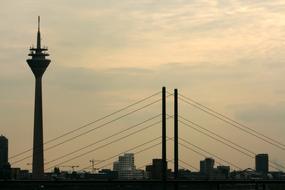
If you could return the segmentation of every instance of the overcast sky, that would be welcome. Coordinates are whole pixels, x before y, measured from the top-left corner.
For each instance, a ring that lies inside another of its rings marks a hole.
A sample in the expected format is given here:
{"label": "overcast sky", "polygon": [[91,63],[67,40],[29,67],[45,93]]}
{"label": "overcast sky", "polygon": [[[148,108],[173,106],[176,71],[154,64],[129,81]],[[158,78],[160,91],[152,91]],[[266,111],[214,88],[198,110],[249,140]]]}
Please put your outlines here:
{"label": "overcast sky", "polygon": [[[37,15],[41,15],[41,28],[43,44],[49,47],[51,63],[43,78],[44,135],[47,140],[108,114],[122,107],[161,90],[161,86],[166,86],[170,92],[177,87],[179,92],[223,113],[244,124],[271,137],[284,142],[285,132],[284,126],[285,118],[285,75],[285,2],[281,0],[264,1],[260,0],[122,0],[39,0],[1,0],[0,11],[0,109],[0,133],[9,138],[10,156],[32,147],[34,88],[34,78],[26,62],[29,47],[36,43]],[[258,153],[268,152],[272,160],[285,165],[285,156],[284,152],[257,139],[216,120],[181,102],[180,109],[182,115]],[[92,133],[82,138],[45,153],[45,160],[49,161],[63,154],[110,135],[115,132],[146,119],[159,113],[161,106],[157,105],[145,111]],[[212,140],[181,125],[182,137],[244,168],[254,167],[253,160]],[[115,145],[64,164],[86,166],[92,158],[101,160],[160,135],[160,127],[155,128]],[[149,162],[154,157],[160,157],[160,146],[136,157],[136,165],[141,166]],[[202,157],[181,147],[181,156],[183,160],[197,167],[199,161]],[[12,166],[29,168],[29,159]],[[174,158],[169,147],[168,160]],[[168,124],[171,131],[172,123],[171,119]]]}

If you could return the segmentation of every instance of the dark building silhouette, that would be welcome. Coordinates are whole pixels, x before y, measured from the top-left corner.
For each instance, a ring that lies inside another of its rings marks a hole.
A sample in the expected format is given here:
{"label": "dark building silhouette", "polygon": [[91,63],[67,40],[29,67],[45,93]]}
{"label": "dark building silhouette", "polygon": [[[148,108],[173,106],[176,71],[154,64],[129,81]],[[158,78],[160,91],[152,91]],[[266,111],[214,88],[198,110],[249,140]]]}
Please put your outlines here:
{"label": "dark building silhouette", "polygon": [[38,25],[37,40],[37,44],[36,48],[32,47],[31,46],[29,55],[31,58],[27,60],[27,62],[31,69],[35,77],[35,94],[34,117],[34,125],[33,148],[33,153],[32,174],[34,179],[39,179],[43,178],[44,174],[44,165],[43,142],[43,127],[42,104],[42,77],[44,73],[50,62],[50,60],[45,57],[50,55],[45,52],[49,49],[41,47],[40,21],[40,17],[38,17]]}
{"label": "dark building silhouette", "polygon": [[215,163],[214,159],[210,158],[205,158],[205,160],[201,160],[200,163],[200,173],[204,174],[209,175],[211,174],[214,168],[214,161]]}
{"label": "dark building silhouette", "polygon": [[8,140],[5,136],[1,135],[0,138],[0,168],[7,164],[8,164]]}
{"label": "dark building silhouette", "polygon": [[267,174],[268,172],[268,163],[269,157],[268,159],[268,154],[257,154],[255,157],[255,166],[256,172],[262,173],[263,174]]}
{"label": "dark building silhouette", "polygon": [[222,175],[223,175],[224,179],[228,179],[230,175],[230,166],[217,166],[217,172]]}
{"label": "dark building silhouette", "polygon": [[152,166],[151,173],[152,179],[161,179],[162,177],[162,166],[163,162],[162,159],[153,159],[152,162]]}
{"label": "dark building silhouette", "polygon": [[200,163],[200,173],[205,174],[206,169],[205,168],[205,160],[201,160]]}
{"label": "dark building silhouette", "polygon": [[151,179],[152,177],[152,165],[147,165],[145,168],[145,172],[146,178]]}
{"label": "dark building silhouette", "polygon": [[10,173],[11,169],[10,165],[8,161],[8,140],[5,136],[1,135],[0,138],[0,179],[9,179],[10,177]]}
{"label": "dark building silhouette", "polygon": [[[147,177],[153,179],[162,179],[162,168],[163,160],[161,159],[153,159],[152,161],[152,165],[147,165],[146,168]],[[169,170],[167,170],[167,174],[168,176],[171,171]],[[167,167],[167,162],[166,164],[166,169]]]}

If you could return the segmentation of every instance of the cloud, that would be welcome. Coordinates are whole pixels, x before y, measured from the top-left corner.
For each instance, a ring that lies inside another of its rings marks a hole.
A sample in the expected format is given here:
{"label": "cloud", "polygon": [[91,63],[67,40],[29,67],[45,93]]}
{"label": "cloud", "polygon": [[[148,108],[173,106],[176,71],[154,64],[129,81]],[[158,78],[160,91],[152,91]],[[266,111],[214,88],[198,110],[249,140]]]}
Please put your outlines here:
{"label": "cloud", "polygon": [[285,102],[281,101],[282,102],[278,102],[270,103],[271,102],[260,104],[256,104],[240,105],[239,111],[236,113],[236,117],[240,120],[247,122],[254,123],[258,123],[264,125],[274,125],[279,124],[280,126],[284,124],[285,122]]}
{"label": "cloud", "polygon": [[154,67],[151,69],[147,69],[136,67],[131,67],[115,68],[100,70],[83,68],[57,67],[49,75],[46,80],[52,85],[59,86],[62,88],[69,88],[73,90],[100,91],[117,91],[115,90],[122,91],[126,89],[132,89],[135,91],[141,88],[149,88],[151,89],[155,87],[160,88],[160,86],[169,84],[182,86],[191,84],[195,86],[204,83],[216,81],[218,83],[224,80],[233,80],[239,78],[245,78],[251,76],[245,72],[239,71],[234,72],[235,68],[209,64],[193,65],[174,63]]}
{"label": "cloud", "polygon": [[[49,46],[51,64],[47,70],[43,79],[45,112],[45,120],[50,137],[77,124],[113,110],[159,90],[164,86],[171,90],[176,87],[183,93],[240,120],[256,125],[271,123],[282,127],[284,110],[284,69],[285,3],[281,0],[272,1],[220,0],[166,0],[162,1],[152,0],[135,1],[131,0],[87,0],[83,1],[71,0],[59,0],[41,1],[31,0],[21,1],[12,0],[1,2],[0,13],[0,54],[0,100],[2,119],[0,124],[5,132],[16,139],[12,143],[12,150],[23,148],[31,142],[17,144],[17,140],[23,133],[30,137],[26,126],[32,126],[34,80],[31,72],[26,63],[28,47],[36,41],[36,16],[42,15],[42,30],[43,43]],[[279,127],[273,129],[281,135],[285,132]]]}

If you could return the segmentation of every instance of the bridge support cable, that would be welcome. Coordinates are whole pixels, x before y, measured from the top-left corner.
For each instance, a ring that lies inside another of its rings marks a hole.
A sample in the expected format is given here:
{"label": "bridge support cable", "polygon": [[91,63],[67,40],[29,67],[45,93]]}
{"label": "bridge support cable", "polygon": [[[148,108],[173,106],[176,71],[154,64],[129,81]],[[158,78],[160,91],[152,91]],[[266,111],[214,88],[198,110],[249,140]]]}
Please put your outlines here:
{"label": "bridge support cable", "polygon": [[179,139],[188,144],[198,149],[199,150],[204,152],[210,155],[211,156],[212,156],[226,163],[235,167],[236,168],[241,170],[242,169],[238,166],[218,156],[217,155],[210,152],[192,143],[191,143],[188,141],[182,138],[179,138]]}
{"label": "bridge support cable", "polygon": [[[186,149],[187,149],[205,158],[209,156],[196,150],[192,148],[191,148],[188,146],[182,143],[179,143],[179,145],[180,145]],[[216,161],[217,163],[221,165],[222,163],[218,161]]]}
{"label": "bridge support cable", "polygon": [[200,133],[204,134],[204,135],[213,139],[227,146],[240,152],[241,153],[250,157],[252,157],[252,155],[237,148],[215,137],[208,134],[207,133],[200,130],[194,127],[193,126],[186,123],[180,120],[178,121],[183,124],[183,125],[192,129]]}
{"label": "bridge support cable", "polygon": [[[226,138],[221,136],[216,133],[212,132],[212,131],[207,129],[196,123],[185,118],[185,117],[180,116],[178,117],[194,125],[199,128],[212,134],[219,138],[220,138],[225,141],[237,147],[238,147],[243,150],[249,152],[247,153],[253,154],[249,157],[253,158],[256,154],[256,153],[243,146],[240,145]],[[279,168],[281,168],[285,169],[285,167],[277,163],[273,162],[269,160],[270,164],[271,162],[271,168],[273,164],[274,165],[277,167],[272,167],[279,170],[281,169]]]}
{"label": "bridge support cable", "polygon": [[[86,135],[94,131],[112,123],[130,115],[143,109],[161,101],[161,99],[156,100],[144,106],[137,109],[131,111],[126,114],[120,116],[107,122],[100,125],[94,128],[90,129],[89,130],[79,134],[73,137],[67,139],[61,142],[46,148],[43,150],[45,151],[49,150],[64,144],[71,141],[84,135]],[[32,157],[32,155],[30,155],[16,161],[12,162],[12,165],[20,162],[27,159]]]}
{"label": "bridge support cable", "polygon": [[[207,155],[202,153],[194,149],[189,147],[190,146],[188,146],[184,144],[180,143],[178,144],[185,148],[201,156],[205,158],[209,156]],[[240,167],[235,165],[231,163],[230,166],[231,166],[237,169],[241,169]],[[222,165],[222,162],[218,161],[216,159],[216,162],[220,165]],[[223,162],[230,163],[230,162],[222,160]],[[220,160],[220,159],[216,157],[218,160]]]}
{"label": "bridge support cable", "polygon": [[[47,170],[56,166],[57,165],[61,165],[76,159],[82,157],[95,151],[103,148],[107,146],[122,140],[128,137],[136,134],[141,132],[145,130],[161,123],[161,121],[160,121],[153,123],[143,128],[133,132],[129,134],[114,140],[108,143],[107,143],[95,148],[83,153],[69,159],[61,162],[59,163],[58,163],[52,167],[47,168]],[[167,119],[170,118],[169,116]]]}
{"label": "bridge support cable", "polygon": [[[196,128],[192,125],[186,123],[180,120],[178,121],[183,124],[183,125],[192,129],[200,133],[201,133],[206,136],[227,146],[249,157],[253,159],[255,159],[255,153],[254,155],[250,153],[248,153],[226,142],[225,141],[225,140],[218,139],[218,138],[208,134],[207,133]],[[279,170],[281,169],[277,166],[273,166],[273,164],[276,165],[275,163],[270,161],[270,167],[271,167],[275,169]],[[282,168],[285,166],[281,166]]]}
{"label": "bridge support cable", "polygon": [[[126,152],[129,152],[139,148],[157,140],[161,138],[161,137],[162,136],[158,137],[149,141],[136,146],[132,148],[119,153],[108,158],[97,163],[95,164],[98,165],[112,159],[116,158]],[[157,145],[161,145],[162,142],[161,141],[157,143],[156,143],[145,148],[141,150],[134,152],[134,155],[137,155],[153,148],[159,146]],[[98,169],[101,169],[108,166],[112,164],[114,162],[110,162],[102,166],[98,167]],[[90,166],[88,166],[83,168],[80,170],[84,170],[90,168]],[[171,140],[171,138],[167,138],[167,141]]]}
{"label": "bridge support cable", "polygon": [[[159,145],[161,145],[161,142],[157,143],[148,147],[136,152],[134,152],[134,155],[137,155],[151,149],[158,146]],[[105,167],[107,166],[105,165],[103,166],[101,166],[100,169],[104,168]]]}
{"label": "bridge support cable", "polygon": [[[160,140],[159,143],[155,143],[155,144],[150,146],[152,149],[155,146],[159,146],[157,145],[161,144],[161,136],[157,137],[148,141],[135,146],[129,149],[128,149],[116,154],[109,157],[94,164],[97,165],[104,163],[113,159],[116,158],[124,153],[128,152],[133,151],[146,145],[154,142],[158,140]],[[97,168],[99,169],[103,168],[112,164],[114,162],[110,162],[100,167]],[[89,165],[87,166],[82,168],[81,171],[83,171],[92,167]]]}
{"label": "bridge support cable", "polygon": [[179,160],[180,162],[189,167],[197,171],[198,171],[200,170],[196,167],[180,159]]}
{"label": "bridge support cable", "polygon": [[[154,144],[143,149],[133,153],[135,154],[133,155],[137,155],[151,149],[155,147],[158,147],[156,146],[163,144],[160,142],[155,144]],[[104,165],[98,168],[101,169],[112,164],[114,162],[110,162],[110,163]],[[125,151],[120,154],[120,155],[124,153],[125,152],[127,151]]]}
{"label": "bridge support cable", "polygon": [[131,126],[121,131],[115,133],[109,136],[103,138],[99,140],[85,146],[71,152],[56,158],[45,163],[45,164],[49,164],[53,162],[61,159],[76,153],[90,147],[94,145],[105,141],[111,138],[121,134],[125,132],[135,128],[144,124],[154,119],[158,118],[161,114],[159,114],[155,116],[147,119],[148,120],[145,120],[137,124]]}
{"label": "bridge support cable", "polygon": [[229,142],[229,143],[234,145],[234,146],[238,147],[243,150],[248,152],[249,153],[253,155],[254,155],[256,154],[252,151],[232,141],[212,131],[192,121],[185,118],[186,117],[181,116],[178,118],[180,118],[189,123],[191,124],[189,125],[193,125],[203,130],[204,131],[205,131],[223,140]]}
{"label": "bridge support cable", "polygon": [[197,101],[185,96],[180,94],[181,97],[186,99],[199,106],[206,109],[211,112],[220,116],[238,125],[255,133],[276,143],[280,145],[285,147],[285,144],[281,142],[276,140],[273,138],[267,136],[258,131],[251,128],[229,117],[224,114],[218,112],[213,109],[206,106],[198,102]]}
{"label": "bridge support cable", "polygon": [[[209,153],[211,152],[205,150],[198,146],[193,144],[186,140],[182,138],[178,138],[181,140],[190,145],[195,147],[195,148],[208,154],[224,162],[231,165],[232,166],[233,166],[238,169],[242,169],[240,167],[220,157],[212,153]],[[178,144],[182,146],[183,146],[183,147],[193,151],[194,152],[204,157],[208,157],[206,155],[191,148],[188,148],[190,147],[184,144],[180,143]],[[216,162],[220,164],[222,163],[218,162]]]}
{"label": "bridge support cable", "polygon": [[[81,126],[77,128],[67,132],[63,134],[49,140],[43,143],[46,144],[47,144],[55,141],[66,136],[78,131],[85,128],[89,126],[105,119],[119,113],[128,109],[143,102],[152,98],[160,94],[162,92],[160,91],[159,91],[147,97],[135,102],[124,107],[120,109],[102,117],[86,124]],[[11,159],[12,159],[24,154],[33,150],[34,149],[30,148],[25,150],[24,151],[14,155],[8,158]]]}
{"label": "bridge support cable", "polygon": [[[193,169],[197,171],[198,171],[200,170],[196,167],[184,161],[179,159],[180,163],[181,162],[188,167]],[[170,162],[174,164],[174,159],[170,159],[172,160],[168,160],[166,161]],[[180,165],[179,167],[183,169],[187,170],[189,169]]]}
{"label": "bridge support cable", "polygon": [[56,164],[56,165],[53,166],[48,168],[47,169],[53,168],[54,166],[59,165],[61,165],[74,160],[78,158],[82,157],[93,152],[103,148],[117,142],[122,140],[128,137],[141,132],[160,123],[162,122],[160,121],[158,122],[156,122],[147,126],[143,128],[133,132],[129,134],[124,136],[111,141],[107,143],[97,147],[85,152],[73,157],[69,159]]}
{"label": "bridge support cable", "polygon": [[259,139],[271,145],[284,151],[285,151],[285,145],[277,141],[272,138],[268,137],[253,129],[249,130],[251,128],[247,127],[248,128],[243,127],[246,126],[238,123],[239,122],[232,122],[235,120],[231,120],[227,119],[229,117],[224,117],[217,114],[208,110],[188,101],[183,98],[180,97],[179,99],[185,103],[190,105],[220,120],[230,125],[231,126],[236,128]]}

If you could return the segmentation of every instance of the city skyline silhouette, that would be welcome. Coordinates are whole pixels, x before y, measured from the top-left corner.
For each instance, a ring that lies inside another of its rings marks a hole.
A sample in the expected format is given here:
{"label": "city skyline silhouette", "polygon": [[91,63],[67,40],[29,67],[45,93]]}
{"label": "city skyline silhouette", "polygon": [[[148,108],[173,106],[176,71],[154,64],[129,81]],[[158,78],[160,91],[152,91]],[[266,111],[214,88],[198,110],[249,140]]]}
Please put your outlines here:
{"label": "city skyline silhouette", "polygon": [[[83,4],[77,9],[78,4],[73,2],[71,6],[78,15],[71,18],[57,18],[53,16],[44,16],[43,38],[52,53],[51,59],[54,63],[46,75],[43,90],[44,126],[44,139],[49,140],[85,125],[119,109],[159,91],[162,86],[166,86],[169,94],[177,87],[184,98],[179,107],[185,127],[181,129],[182,138],[202,147],[245,169],[254,166],[254,160],[243,154],[192,129],[187,128],[189,118],[200,126],[212,131],[253,152],[252,156],[256,153],[268,153],[273,164],[285,165],[284,160],[283,146],[275,142],[283,142],[285,133],[283,129],[284,115],[283,63],[284,59],[282,39],[284,39],[281,19],[285,15],[278,9],[270,9],[271,6],[283,9],[280,2],[264,4],[245,3],[239,4],[220,4],[227,12],[216,5],[193,3],[211,10],[211,15],[203,15],[200,11],[184,20],[182,16],[192,9],[187,6],[182,10],[179,9],[184,2],[171,4],[159,3],[155,6],[138,2],[133,10],[128,3],[115,4],[110,7],[104,3],[90,3],[93,9],[104,8],[107,12],[86,11],[89,7]],[[25,24],[21,30],[10,28],[14,32],[1,31],[4,44],[1,50],[6,53],[1,56],[2,71],[1,84],[3,91],[1,98],[1,111],[3,118],[0,132],[9,139],[9,158],[30,148],[32,143],[33,109],[33,82],[23,57],[30,43],[34,39],[35,29],[32,15],[27,14],[22,18],[23,22],[18,21],[19,25]],[[159,103],[144,112],[137,113],[131,118],[127,117],[103,130],[93,131],[71,142],[66,136],[67,143],[45,153],[45,162],[49,163],[62,156],[136,124],[161,113],[161,107]],[[160,124],[144,133],[74,160],[70,159],[69,165],[90,166],[90,159],[102,160],[139,144],[160,136]],[[221,120],[204,113],[189,104],[189,97],[206,106],[274,140],[265,140],[247,134],[237,128],[232,128]],[[159,146],[136,159],[136,165],[146,164],[153,158],[161,158]],[[197,168],[200,160],[204,157],[180,148],[181,157]],[[30,170],[31,157],[19,162],[15,159],[11,162],[13,167],[19,167]],[[167,113],[170,118],[173,114],[173,96],[167,98]],[[171,117],[167,123],[167,133],[169,138],[173,137],[173,121]],[[173,159],[173,142],[167,141],[167,158]],[[254,23],[246,23],[245,18],[252,18]],[[121,10],[126,10],[126,16],[118,14]],[[147,12],[154,17],[141,17]],[[85,132],[92,129],[94,125],[87,126]],[[9,21],[16,21],[18,17],[12,16]],[[266,15],[267,21],[257,16]],[[113,18],[113,23],[102,22]],[[24,10],[36,10],[28,6]],[[155,20],[155,13],[160,13],[159,17]],[[189,25],[189,32],[185,29],[185,24]],[[47,167],[50,171],[55,164]],[[5,3],[6,6],[11,7],[11,3]],[[67,15],[73,15],[65,9]],[[98,125],[104,125],[103,119]],[[57,146],[58,141],[50,146]],[[149,11],[146,7],[156,9]],[[6,38],[11,40],[8,45]],[[270,29],[270,35],[265,31]],[[28,151],[24,156],[30,156]],[[162,8],[173,11],[168,12]],[[114,15],[120,15],[114,19]],[[40,8],[38,12],[44,11]],[[152,100],[156,101],[154,95]],[[217,11],[212,10],[213,6]]]}

